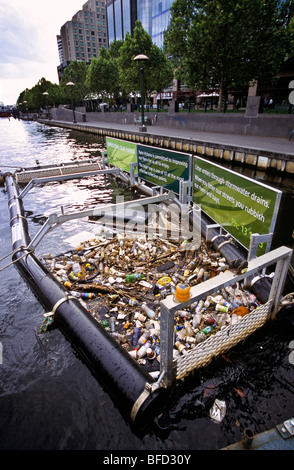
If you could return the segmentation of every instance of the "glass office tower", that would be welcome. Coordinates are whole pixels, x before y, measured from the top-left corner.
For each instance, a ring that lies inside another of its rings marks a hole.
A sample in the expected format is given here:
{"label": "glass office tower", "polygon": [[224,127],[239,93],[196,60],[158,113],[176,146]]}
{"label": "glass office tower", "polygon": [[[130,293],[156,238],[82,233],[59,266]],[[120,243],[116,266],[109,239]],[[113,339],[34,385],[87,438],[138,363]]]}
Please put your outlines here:
{"label": "glass office tower", "polygon": [[169,24],[170,18],[170,8],[174,0],[107,0],[107,8],[108,30],[109,44],[116,39],[124,39],[126,32],[132,33],[137,19],[141,22],[144,28],[152,38],[153,42],[159,47],[163,47],[163,35]]}
{"label": "glass office tower", "polygon": [[154,44],[161,48],[163,47],[164,31],[168,28],[170,20],[170,8],[174,0],[152,0],[152,40]]}
{"label": "glass office tower", "polygon": [[127,32],[132,33],[135,26],[135,22],[137,19],[137,0],[107,0],[106,4],[107,12],[108,29],[109,37],[109,45],[114,40],[123,40]]}

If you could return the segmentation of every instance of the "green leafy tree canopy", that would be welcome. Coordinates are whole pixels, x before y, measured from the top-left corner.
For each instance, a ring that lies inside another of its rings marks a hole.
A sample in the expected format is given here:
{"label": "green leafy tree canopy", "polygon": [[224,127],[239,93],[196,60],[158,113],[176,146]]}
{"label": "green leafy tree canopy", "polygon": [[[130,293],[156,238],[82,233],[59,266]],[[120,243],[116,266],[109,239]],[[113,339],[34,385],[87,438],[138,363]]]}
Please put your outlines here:
{"label": "green leafy tree canopy", "polygon": [[286,55],[289,48],[289,39],[287,33],[287,25],[289,10],[278,0],[188,0],[175,0],[171,8],[171,23],[165,35],[165,49],[171,55],[179,77],[185,80],[186,84],[193,88],[204,89],[218,87],[220,91],[220,104],[227,97],[227,93],[237,87],[247,85],[254,80],[269,79],[277,72]]}
{"label": "green leafy tree canopy", "polygon": [[158,92],[170,85],[173,77],[173,72],[172,65],[163,51],[158,48],[152,41],[151,37],[144,29],[140,21],[137,21],[132,37],[130,33],[126,34],[124,42],[119,51],[120,81],[121,86],[126,94],[140,92],[140,69],[143,65],[138,61],[134,61],[135,57],[140,54],[146,55],[148,59],[144,64],[144,83],[147,96],[156,91]]}
{"label": "green leafy tree canopy", "polygon": [[88,65],[84,62],[75,60],[69,64],[66,68],[61,78],[60,87],[62,94],[69,103],[71,98],[71,94],[70,87],[66,84],[72,82],[74,83],[73,90],[73,97],[75,102],[79,101],[83,101],[89,90],[88,85],[87,79]]}

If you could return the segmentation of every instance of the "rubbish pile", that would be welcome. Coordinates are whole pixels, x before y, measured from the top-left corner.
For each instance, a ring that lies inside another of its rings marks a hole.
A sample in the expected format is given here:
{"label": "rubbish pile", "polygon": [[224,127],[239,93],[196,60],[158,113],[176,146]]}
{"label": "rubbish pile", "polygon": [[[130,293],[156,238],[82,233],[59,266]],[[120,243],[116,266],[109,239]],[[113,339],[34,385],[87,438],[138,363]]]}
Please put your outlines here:
{"label": "rubbish pile", "polygon": [[[211,251],[203,238],[199,248],[187,249],[187,242],[172,239],[164,240],[155,237],[149,240],[145,234],[132,238],[118,234],[110,240],[101,237],[97,237],[82,243],[74,249],[57,256],[43,255],[42,259],[46,266],[67,289],[71,295],[76,296],[95,319],[138,361],[151,370],[156,369],[155,362],[159,368],[160,354],[160,301],[168,295],[173,295],[176,301],[183,302],[189,299],[191,287],[229,269],[226,259],[216,252]],[[249,291],[243,288],[238,282],[185,308],[178,310],[175,315],[174,342],[174,358],[187,353],[193,348],[223,327],[236,323],[259,305],[258,299]]]}

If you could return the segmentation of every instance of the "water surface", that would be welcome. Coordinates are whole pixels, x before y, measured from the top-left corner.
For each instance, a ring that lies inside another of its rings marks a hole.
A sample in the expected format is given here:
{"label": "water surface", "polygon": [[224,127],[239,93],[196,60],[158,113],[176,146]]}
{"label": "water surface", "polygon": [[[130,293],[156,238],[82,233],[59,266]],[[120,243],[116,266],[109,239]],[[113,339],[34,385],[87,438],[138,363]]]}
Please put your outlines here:
{"label": "water surface", "polygon": [[[57,327],[41,337],[42,345],[37,341],[36,334],[43,320],[43,309],[15,268],[11,266],[0,272],[2,294],[0,300],[0,340],[3,346],[3,362],[0,366],[0,450],[129,450],[186,451],[219,449],[241,439],[245,428],[250,427],[256,434],[294,416],[294,365],[289,362],[289,342],[294,339],[294,332],[284,320],[268,324],[242,344],[206,368],[193,374],[176,388],[169,406],[171,427],[164,435],[152,428],[143,435],[137,435],[125,420],[105,389],[93,376]],[[33,122],[2,119],[0,123],[0,171],[12,171],[16,168],[33,166],[37,160],[42,164],[85,160],[91,158],[100,158],[100,150],[106,144],[95,136],[58,128],[52,128]],[[132,197],[130,191],[105,176],[62,183],[51,183],[42,188],[38,187],[28,193],[24,201],[32,237],[41,228],[42,218],[61,208],[79,210],[90,207],[99,202],[114,201],[117,194]],[[89,224],[83,220],[78,220],[52,232],[37,248],[40,253],[62,250],[66,239],[78,230],[87,230]],[[11,251],[11,242],[6,194],[0,190],[0,258]],[[226,401],[227,409],[226,416],[219,425],[210,420],[209,411],[216,397]],[[11,261],[8,257],[0,266]]]}

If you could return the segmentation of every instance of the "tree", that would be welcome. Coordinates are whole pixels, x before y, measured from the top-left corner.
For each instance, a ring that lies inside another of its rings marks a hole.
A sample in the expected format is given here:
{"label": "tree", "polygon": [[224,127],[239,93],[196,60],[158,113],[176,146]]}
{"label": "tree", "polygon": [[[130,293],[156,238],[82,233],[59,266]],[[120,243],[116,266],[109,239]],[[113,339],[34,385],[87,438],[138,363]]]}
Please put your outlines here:
{"label": "tree", "polygon": [[137,55],[142,54],[146,55],[149,59],[144,65],[144,79],[145,91],[147,96],[156,91],[160,92],[171,83],[173,76],[172,65],[166,56],[164,52],[154,45],[150,36],[144,29],[140,21],[137,21],[132,37],[130,33],[126,34],[124,42],[119,51],[120,81],[121,86],[126,94],[140,92],[140,70],[141,64],[133,60]]}
{"label": "tree", "polygon": [[83,101],[88,92],[87,73],[89,66],[84,62],[79,62],[76,60],[71,62],[64,72],[62,76],[60,86],[61,92],[64,98],[69,103],[71,99],[71,94],[70,87],[66,85],[69,81],[74,83],[73,90],[73,97],[75,102],[79,101]]}
{"label": "tree", "polygon": [[119,58],[120,54],[120,49],[123,44],[123,40],[115,40],[113,41],[112,41],[109,47],[108,51],[111,57],[115,58]]}
{"label": "tree", "polygon": [[254,80],[262,80],[271,78],[277,71],[286,54],[289,42],[287,36],[287,18],[281,0],[190,0],[175,0],[171,8],[171,23],[165,35],[165,50],[172,55],[177,74],[192,88],[204,89],[218,87],[220,91],[219,106],[220,112],[222,102],[227,99],[228,92],[238,87],[247,85]]}
{"label": "tree", "polygon": [[[45,108],[47,105],[52,105],[59,101],[58,85],[54,84],[42,77],[36,84],[35,86],[30,89],[24,90],[19,96],[17,102],[20,103],[27,102],[27,110],[36,110],[41,108]],[[49,92],[48,97],[43,94],[45,92]],[[21,107],[24,109],[24,106]]]}
{"label": "tree", "polygon": [[112,57],[108,51],[103,47],[102,47],[98,58],[93,58],[89,67],[87,75],[87,80],[90,92],[103,95],[102,96],[103,101],[107,100],[108,104],[111,97],[117,97],[119,90],[119,84],[118,79],[119,75],[118,66],[118,59]]}

